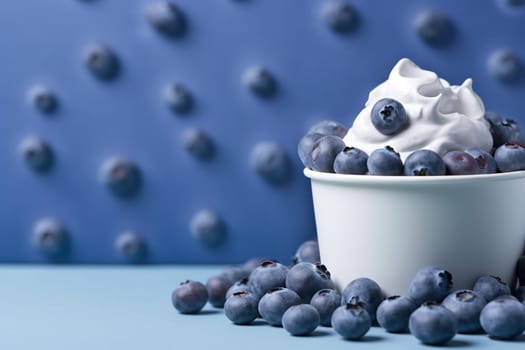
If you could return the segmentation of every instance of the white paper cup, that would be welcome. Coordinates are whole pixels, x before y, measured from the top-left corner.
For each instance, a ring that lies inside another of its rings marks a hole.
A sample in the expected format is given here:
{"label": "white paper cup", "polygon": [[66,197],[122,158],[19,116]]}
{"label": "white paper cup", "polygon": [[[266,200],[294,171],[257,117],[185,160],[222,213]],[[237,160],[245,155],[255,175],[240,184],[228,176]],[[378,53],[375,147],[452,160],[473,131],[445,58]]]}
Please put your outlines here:
{"label": "white paper cup", "polygon": [[501,277],[508,284],[515,283],[515,265],[525,246],[525,171],[495,174],[427,177],[352,175],[323,173],[305,169],[304,174],[311,179],[314,209],[321,260],[331,272],[336,286],[341,289],[354,278],[367,277],[374,279],[388,295],[398,294],[406,296],[411,279],[420,268],[432,265],[442,266],[453,274],[453,289],[471,288],[476,278],[486,273]]}

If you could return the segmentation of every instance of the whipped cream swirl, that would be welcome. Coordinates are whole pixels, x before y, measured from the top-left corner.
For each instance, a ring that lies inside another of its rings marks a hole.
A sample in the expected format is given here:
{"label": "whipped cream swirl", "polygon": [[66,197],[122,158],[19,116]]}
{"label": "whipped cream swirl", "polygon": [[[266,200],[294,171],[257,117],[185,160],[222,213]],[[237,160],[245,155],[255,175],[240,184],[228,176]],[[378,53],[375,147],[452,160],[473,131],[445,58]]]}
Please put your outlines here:
{"label": "whipped cream swirl", "polygon": [[[359,114],[344,139],[345,144],[361,149],[369,154],[376,149],[389,145],[399,152],[403,160],[411,153],[419,149],[430,149],[441,155],[453,150],[465,150],[473,148],[481,149],[490,152],[493,142],[488,123],[484,117],[485,109],[480,97],[472,89],[472,80],[467,78],[461,86],[450,85],[447,81],[441,79],[433,72],[421,69],[407,58],[403,58],[393,68],[387,80],[372,90],[363,110]],[[392,98],[403,104],[409,119],[409,126],[395,135],[384,135],[377,130],[372,123],[370,114],[375,103],[382,98]]]}

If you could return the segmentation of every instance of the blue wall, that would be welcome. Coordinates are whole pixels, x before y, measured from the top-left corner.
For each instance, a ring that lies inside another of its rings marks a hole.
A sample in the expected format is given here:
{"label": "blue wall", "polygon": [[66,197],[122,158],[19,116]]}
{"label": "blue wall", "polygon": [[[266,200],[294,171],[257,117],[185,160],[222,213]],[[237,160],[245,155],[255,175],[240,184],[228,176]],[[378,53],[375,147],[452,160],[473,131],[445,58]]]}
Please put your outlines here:
{"label": "blue wall", "polygon": [[[508,1],[378,1],[348,1],[360,19],[350,32],[335,32],[320,15],[327,1],[311,0],[175,0],[186,20],[186,31],[173,38],[158,32],[146,18],[145,8],[157,0],[128,1],[124,0],[19,0],[5,2],[0,13],[0,176],[0,262],[26,262],[119,263],[127,261],[115,247],[116,236],[129,229],[139,235],[148,250],[142,261],[153,263],[236,263],[254,255],[271,256],[287,262],[300,242],[315,237],[310,188],[296,154],[296,143],[314,122],[330,118],[349,125],[366,100],[368,91],[383,80],[400,57],[408,57],[424,68],[433,70],[455,85],[472,76],[475,88],[489,109],[525,122],[522,105],[525,94],[525,79],[518,73],[514,82],[502,81],[489,69],[489,57],[498,50],[510,49],[522,64],[525,60],[525,5],[507,5]],[[291,176],[285,183],[273,184],[255,173],[249,159],[255,144],[266,141],[276,142],[285,150],[291,165]],[[100,180],[102,162],[115,155],[125,156],[139,167],[143,184],[134,196],[117,196]],[[35,223],[49,216],[60,222],[69,237],[69,251],[62,259],[50,259],[31,242]],[[119,73],[113,80],[99,80],[85,67],[84,52],[90,43],[103,43],[114,51],[120,63]],[[414,24],[419,15],[431,9],[442,12],[453,26],[452,37],[444,44],[430,44],[421,39]],[[192,236],[190,228],[191,217],[204,208],[220,216],[226,236],[220,244],[210,245]],[[48,172],[38,172],[27,165],[20,153],[20,143],[32,134],[48,142],[56,159]],[[268,68],[278,84],[274,96],[265,97],[252,93],[241,80],[245,70],[258,65]],[[216,146],[212,159],[203,160],[191,155],[183,145],[182,134],[189,128],[201,128]],[[184,114],[171,111],[161,96],[165,84],[178,82],[185,85],[193,97],[193,107]],[[36,84],[46,85],[57,95],[58,107],[53,113],[43,113],[27,100],[28,91]]]}

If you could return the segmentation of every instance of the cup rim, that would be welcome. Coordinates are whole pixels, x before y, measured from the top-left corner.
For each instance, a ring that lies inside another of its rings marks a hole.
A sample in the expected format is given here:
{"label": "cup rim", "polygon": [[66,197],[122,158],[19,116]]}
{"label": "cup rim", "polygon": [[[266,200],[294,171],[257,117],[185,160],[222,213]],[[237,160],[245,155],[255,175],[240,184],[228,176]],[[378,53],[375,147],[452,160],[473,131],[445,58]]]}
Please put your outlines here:
{"label": "cup rim", "polygon": [[304,168],[303,172],[305,176],[312,180],[335,183],[348,184],[404,184],[408,185],[417,184],[444,184],[467,183],[489,182],[513,180],[525,178],[525,170],[499,173],[468,175],[451,175],[429,176],[406,176],[402,175],[398,176],[372,175],[341,174],[320,172],[308,168]]}

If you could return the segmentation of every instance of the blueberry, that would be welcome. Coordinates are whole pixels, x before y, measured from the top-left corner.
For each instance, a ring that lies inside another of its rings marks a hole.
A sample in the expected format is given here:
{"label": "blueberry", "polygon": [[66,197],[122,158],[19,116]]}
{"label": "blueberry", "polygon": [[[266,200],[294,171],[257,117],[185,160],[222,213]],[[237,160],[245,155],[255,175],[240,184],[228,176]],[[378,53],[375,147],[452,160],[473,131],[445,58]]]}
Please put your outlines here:
{"label": "blueberry", "polygon": [[33,243],[40,251],[44,255],[49,258],[57,258],[63,256],[68,253],[69,241],[68,233],[66,229],[58,220],[51,218],[45,218],[38,221],[34,227],[32,239]]}
{"label": "blueberry", "polygon": [[514,52],[510,50],[498,50],[492,54],[489,58],[488,63],[488,67],[493,76],[503,82],[508,83],[514,83],[519,80],[522,74],[523,69],[521,60],[518,55]]}
{"label": "blueberry", "polygon": [[58,107],[58,99],[54,92],[49,88],[45,86],[41,85],[37,85],[32,87],[29,91],[29,101],[39,110],[43,113],[50,114],[56,111]]}
{"label": "blueberry", "polygon": [[256,269],[261,263],[270,259],[258,257],[253,257],[255,258],[251,258],[244,262],[242,266],[242,268],[248,277],[250,275],[252,271]]}
{"label": "blueberry", "polygon": [[507,299],[514,300],[519,301],[519,300],[516,296],[509,294],[506,294],[498,296],[497,297],[492,300],[495,301],[493,300]]}
{"label": "blueberry", "polygon": [[322,14],[325,22],[329,26],[335,31],[342,34],[348,33],[354,31],[359,21],[359,17],[355,9],[349,4],[345,2],[339,1],[333,2],[326,2],[322,10]]}
{"label": "blueberry", "polygon": [[449,45],[453,37],[454,29],[451,20],[444,14],[434,10],[430,10],[418,16],[416,24],[417,33],[422,40],[428,44],[434,46],[441,46],[441,47]]}
{"label": "blueberry", "polygon": [[518,259],[518,260],[516,268],[517,272],[518,279],[520,287],[521,286],[525,286],[525,254]]}
{"label": "blueberry", "polygon": [[460,333],[472,333],[480,331],[481,327],[479,319],[481,311],[487,303],[484,298],[474,291],[470,290],[460,290],[450,294],[443,300],[442,305],[452,312],[456,318],[457,322],[457,331]]}
{"label": "blueberry", "polygon": [[219,308],[223,308],[224,304],[226,300],[226,294],[228,290],[233,284],[228,278],[223,275],[217,275],[209,278],[206,283],[206,287],[208,292],[209,300],[210,304],[214,307]]}
{"label": "blueberry", "polygon": [[227,299],[224,305],[224,311],[227,318],[235,324],[248,324],[252,322],[257,318],[258,314],[258,299],[252,294],[248,291],[238,291],[234,293]]}
{"label": "blueberry", "polygon": [[409,297],[413,299],[418,305],[426,301],[433,301],[440,302],[449,294],[453,284],[451,273],[438,266],[431,266],[420,269],[412,280],[409,287]]}
{"label": "blueberry", "polygon": [[185,32],[186,26],[185,17],[177,5],[168,1],[158,1],[147,6],[146,11],[146,18],[155,29],[162,34],[171,37],[176,37],[180,36]]}
{"label": "blueberry", "polygon": [[446,166],[447,170],[447,174],[452,175],[462,175],[479,174],[479,167],[477,161],[469,153],[462,151],[450,151],[443,155],[443,160]]}
{"label": "blueberry", "polygon": [[45,141],[39,138],[35,137],[28,137],[23,140],[20,146],[20,150],[25,161],[33,170],[39,173],[43,173],[49,171],[52,167],[54,163],[54,154],[52,149],[50,145]]}
{"label": "blueberry", "polygon": [[330,273],[325,266],[319,263],[314,264],[309,262],[302,262],[291,267],[286,276],[286,288],[293,290],[300,296],[303,303],[309,303],[313,295],[319,290],[329,288],[334,288],[334,284],[330,277]]}
{"label": "blueberry", "polygon": [[225,277],[232,283],[238,282],[242,279],[246,278],[250,275],[241,267],[235,266],[230,266],[220,274]]}
{"label": "blueberry", "polygon": [[193,216],[190,222],[190,231],[195,238],[210,246],[216,246],[220,244],[225,240],[226,234],[226,227],[224,222],[220,216],[214,211],[207,209],[202,209]]}
{"label": "blueberry", "polygon": [[210,159],[213,157],[215,148],[212,140],[205,131],[197,128],[189,128],[184,131],[182,135],[182,142],[185,149],[193,156],[198,159],[205,161]]}
{"label": "blueberry", "polygon": [[499,277],[490,275],[481,275],[476,281],[473,287],[473,290],[482,297],[488,302],[492,301],[494,299],[499,296],[503,295],[510,294],[510,289],[508,285],[504,282]]}
{"label": "blueberry", "polygon": [[305,262],[316,263],[320,262],[320,256],[318,242],[314,240],[310,240],[302,243],[298,248],[293,258],[292,258],[294,265],[301,262]]}
{"label": "blueberry", "polygon": [[101,180],[113,193],[121,197],[130,197],[136,194],[140,189],[142,182],[142,176],[140,170],[136,164],[130,160],[124,157],[115,156],[105,161],[101,169]]}
{"label": "blueberry", "polygon": [[383,292],[378,284],[374,280],[367,278],[357,278],[350,282],[344,289],[342,293],[342,304],[345,304],[353,302],[357,300],[362,303],[368,314],[372,322],[376,320],[376,312],[377,308],[384,298]]}
{"label": "blueberry", "polygon": [[285,183],[290,178],[291,172],[291,165],[286,151],[279,145],[273,142],[259,142],[253,149],[251,153],[250,160],[251,165],[257,174],[270,183],[279,184]]}
{"label": "blueberry", "polygon": [[302,137],[298,144],[298,154],[301,161],[303,165],[307,168],[312,168],[312,164],[311,153],[315,142],[325,135],[318,133],[309,133]]}
{"label": "blueberry", "polygon": [[482,174],[497,173],[497,165],[495,160],[493,156],[489,153],[485,151],[478,149],[471,149],[466,151],[466,153],[470,154],[476,161],[478,165],[478,173]]}
{"label": "blueberry", "polygon": [[282,326],[282,317],[286,310],[291,306],[301,304],[301,299],[295,292],[289,289],[281,287],[277,287],[270,290],[265,294],[261,298],[258,305],[258,311],[262,318],[272,326]]}
{"label": "blueberry", "polygon": [[85,63],[87,67],[95,77],[104,80],[109,80],[114,78],[118,75],[120,68],[120,64],[117,56],[110,48],[105,45],[99,43],[95,43],[88,46],[85,51]]}
{"label": "blueberry", "polygon": [[261,297],[270,290],[277,287],[285,287],[286,276],[288,272],[288,267],[278,262],[268,260],[263,262],[250,274],[249,279],[250,286],[256,296]]}
{"label": "blueberry", "polygon": [[505,143],[497,148],[494,154],[494,157],[497,164],[499,170],[503,172],[510,172],[514,171],[525,170],[525,148],[518,144],[514,143]]}
{"label": "blueberry", "polygon": [[333,313],[341,304],[341,296],[336,290],[332,289],[321,289],[315,293],[309,303],[318,310],[320,317],[320,324],[323,326],[331,327],[331,318]]}
{"label": "blueberry", "polygon": [[408,156],[405,161],[404,168],[404,174],[408,176],[425,176],[446,175],[446,168],[445,164],[443,160],[439,154],[431,150],[422,149],[415,151]]}
{"label": "blueberry", "polygon": [[143,260],[146,254],[146,247],[145,243],[141,237],[135,232],[128,231],[119,235],[116,240],[115,244],[118,251],[124,259],[130,262],[139,262]]}
{"label": "blueberry", "polygon": [[172,296],[172,301],[173,305],[180,313],[185,314],[189,314],[198,313],[204,306],[208,300],[208,292],[206,287],[202,283],[195,281],[188,280],[183,282],[173,291]]}
{"label": "blueberry", "polygon": [[433,345],[443,344],[449,341],[455,336],[457,327],[457,322],[453,313],[445,307],[434,302],[426,302],[413,312],[409,319],[409,329],[412,334],[424,344]]}
{"label": "blueberry", "polygon": [[269,97],[274,95],[277,89],[277,83],[274,77],[270,71],[266,68],[261,66],[255,66],[248,69],[244,74],[242,78],[244,83],[253,93],[262,97]]}
{"label": "blueberry", "polygon": [[346,146],[343,140],[336,136],[331,135],[327,135],[322,137],[315,142],[312,148],[311,155],[312,165],[312,169],[318,171],[323,172],[334,173],[334,162],[336,157],[338,153],[342,151]]}
{"label": "blueberry", "polygon": [[360,339],[367,333],[371,326],[372,321],[368,313],[362,303],[359,302],[355,303],[351,303],[338,307],[332,314],[331,322],[333,329],[345,339],[354,340]]}
{"label": "blueberry", "polygon": [[366,174],[368,170],[367,166],[368,156],[365,152],[357,148],[353,147],[345,147],[336,157],[334,163],[334,170],[336,173],[349,174]]}
{"label": "blueberry", "polygon": [[164,88],[163,92],[163,96],[164,100],[169,107],[175,112],[179,114],[184,114],[188,113],[191,109],[193,105],[193,98],[190,92],[187,87],[180,83],[175,83],[173,84],[169,84]]}
{"label": "blueberry", "polygon": [[[248,278],[242,278],[234,283],[227,291],[225,295],[226,300],[228,300],[234,293],[241,292],[249,292],[253,294],[250,287]],[[258,297],[254,295],[255,298],[258,299]]]}
{"label": "blueberry", "polygon": [[409,318],[412,312],[417,309],[418,305],[410,297],[395,295],[387,298],[380,303],[377,309],[376,315],[378,324],[388,332],[397,333],[408,331],[408,326]]}
{"label": "blueberry", "polygon": [[325,136],[328,135],[337,136],[343,138],[346,134],[348,130],[344,125],[335,121],[328,120],[324,120],[319,122],[314,125],[309,129],[308,134],[321,134]]}
{"label": "blueberry", "polygon": [[490,302],[481,310],[480,321],[483,330],[490,336],[497,339],[512,339],[522,334],[525,329],[525,305],[516,300],[504,299],[498,299]]}
{"label": "blueberry", "polygon": [[393,99],[384,98],[377,101],[373,106],[370,117],[373,125],[381,134],[388,135],[393,135],[398,133],[408,126],[409,119],[403,106],[401,103]]}
{"label": "blueberry", "polygon": [[493,139],[493,148],[496,148],[506,143],[524,143],[524,138],[521,129],[518,123],[513,119],[507,118],[503,118],[497,114],[493,112],[485,112],[485,118],[489,123],[490,127],[490,131],[492,135]]}
{"label": "blueberry", "polygon": [[392,147],[386,145],[386,147],[379,149],[374,150],[369,156],[367,163],[367,167],[370,175],[402,175],[404,170],[403,164],[399,155]]}
{"label": "blueberry", "polygon": [[294,305],[288,308],[285,312],[282,317],[282,324],[285,330],[289,332],[292,335],[297,336],[301,336],[306,335],[313,332],[319,325],[320,321],[320,317],[319,313],[316,308],[311,305],[307,304],[301,304],[297,305]]}

